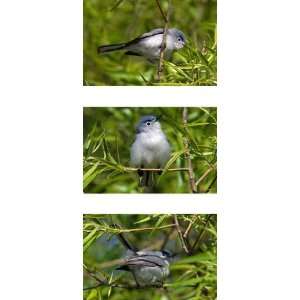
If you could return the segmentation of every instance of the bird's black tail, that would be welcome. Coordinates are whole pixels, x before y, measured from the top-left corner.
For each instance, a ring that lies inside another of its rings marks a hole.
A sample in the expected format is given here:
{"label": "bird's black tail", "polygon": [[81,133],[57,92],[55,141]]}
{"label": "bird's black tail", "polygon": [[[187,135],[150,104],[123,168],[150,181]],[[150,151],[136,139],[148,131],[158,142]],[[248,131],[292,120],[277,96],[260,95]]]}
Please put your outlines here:
{"label": "bird's black tail", "polygon": [[130,244],[129,243],[125,238],[123,234],[121,233],[119,233],[118,236],[119,239],[124,246],[125,247],[130,250],[135,251],[137,250]]}
{"label": "bird's black tail", "polygon": [[115,44],[99,46],[97,50],[98,54],[110,52],[118,50],[121,50],[125,48],[127,44],[125,43],[121,43],[119,44]]}
{"label": "bird's black tail", "polygon": [[[130,244],[124,236],[121,232],[117,234],[117,236],[121,242],[122,244],[125,248],[134,252],[138,251],[137,249]],[[120,229],[120,226],[116,224],[113,224],[113,226],[119,229]]]}
{"label": "bird's black tail", "polygon": [[118,267],[115,269],[118,270],[130,271],[129,267],[127,265],[123,265]]}

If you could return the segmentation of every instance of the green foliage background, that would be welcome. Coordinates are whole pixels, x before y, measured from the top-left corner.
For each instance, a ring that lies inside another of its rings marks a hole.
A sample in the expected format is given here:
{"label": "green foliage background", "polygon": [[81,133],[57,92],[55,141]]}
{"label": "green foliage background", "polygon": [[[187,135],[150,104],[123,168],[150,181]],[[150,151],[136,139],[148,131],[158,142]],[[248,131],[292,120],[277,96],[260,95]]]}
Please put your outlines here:
{"label": "green foliage background", "polygon": [[[139,186],[137,172],[129,172],[123,167],[129,167],[130,153],[130,147],[134,141],[135,135],[135,126],[141,116],[150,114],[161,115],[161,125],[171,145],[172,155],[170,160],[167,164],[167,168],[179,168],[186,167],[186,161],[183,140],[184,136],[189,140],[192,162],[196,181],[211,167],[216,166],[197,186],[199,192],[209,192],[214,194],[217,190],[216,179],[217,173],[216,169],[217,157],[217,109],[213,107],[188,108],[188,127],[183,127],[182,114],[183,108],[170,107],[160,108],[105,108],[85,107],[83,111],[83,185],[85,193],[132,193],[143,192]],[[190,192],[187,172],[166,172],[158,177],[154,192],[165,193],[186,193]]]}
{"label": "green foliage background", "polygon": [[[191,245],[190,256],[184,250],[177,230],[174,226],[174,215],[84,215],[83,222],[83,248],[84,278],[84,288],[94,287],[99,283],[86,270],[102,280],[113,283],[129,286],[135,285],[131,274],[123,271],[117,271],[116,269],[125,253],[125,249],[116,236],[118,232],[122,232],[127,240],[138,249],[160,250],[167,249],[177,256],[171,263],[170,268],[171,274],[164,283],[164,288],[131,289],[101,286],[94,289],[84,290],[83,295],[85,300],[107,299],[116,300],[128,299],[141,300],[212,300],[217,298],[217,215],[177,215],[178,223],[183,234],[190,225],[190,230],[187,236],[186,243]],[[116,229],[112,224],[119,224],[121,229]]]}
{"label": "green foliage background", "polygon": [[[164,76],[159,84],[156,79],[157,66],[150,64],[142,59],[125,55],[121,51],[105,55],[97,55],[97,49],[98,45],[117,43],[130,40],[155,28],[164,28],[164,22],[155,0],[83,0],[84,25],[83,30],[84,35],[83,60],[83,85],[212,85],[216,85],[217,77],[217,51],[216,38],[217,0],[172,0],[169,28],[175,27],[183,31],[188,41],[186,47],[175,54],[173,61],[165,63]],[[165,12],[168,7],[168,1],[160,0],[162,6]]]}

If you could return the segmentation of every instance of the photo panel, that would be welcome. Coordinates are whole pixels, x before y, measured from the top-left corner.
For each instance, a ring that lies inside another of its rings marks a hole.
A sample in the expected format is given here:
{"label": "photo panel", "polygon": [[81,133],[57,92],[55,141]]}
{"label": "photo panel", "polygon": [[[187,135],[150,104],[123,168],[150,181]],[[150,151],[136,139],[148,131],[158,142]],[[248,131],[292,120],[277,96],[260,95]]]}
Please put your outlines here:
{"label": "photo panel", "polygon": [[133,299],[137,300],[168,299],[178,300],[187,299],[217,299],[217,214],[195,214],[183,215],[177,214],[133,215],[125,214],[119,215],[83,214],[83,299],[101,299],[122,300]]}
{"label": "photo panel", "polygon": [[83,114],[83,193],[217,193],[217,107],[84,107]]}
{"label": "photo panel", "polygon": [[136,0],[132,1],[124,0],[83,0],[83,86],[101,86],[105,85],[114,86],[132,85],[141,86],[158,85],[181,86],[216,86],[217,80],[217,0],[208,0],[204,1],[194,0]]}

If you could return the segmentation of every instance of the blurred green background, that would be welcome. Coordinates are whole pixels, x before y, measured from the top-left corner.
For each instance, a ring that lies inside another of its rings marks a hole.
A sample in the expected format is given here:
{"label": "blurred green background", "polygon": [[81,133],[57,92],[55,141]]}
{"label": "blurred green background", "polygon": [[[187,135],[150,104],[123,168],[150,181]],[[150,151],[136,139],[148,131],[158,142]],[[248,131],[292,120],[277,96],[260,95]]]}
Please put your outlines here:
{"label": "blurred green background", "polygon": [[[188,166],[184,151],[183,138],[188,138],[195,179],[197,181],[204,175],[204,177],[197,186],[197,191],[204,193],[217,193],[217,109],[213,107],[200,107],[188,108],[188,126],[183,126],[182,114],[183,108],[174,107],[154,108],[149,107],[145,108],[106,108],[84,107],[83,112],[83,187],[85,193],[131,193],[144,192],[139,185],[137,172],[127,172],[123,167],[129,167],[130,155],[130,148],[135,138],[135,126],[143,115],[161,115],[161,126],[168,139],[171,146],[172,157],[167,164],[170,168],[182,168]],[[163,175],[158,176],[154,192],[165,193],[186,193],[190,192],[188,173],[183,171],[171,172],[166,171]],[[209,173],[205,174],[210,169]]]}
{"label": "blurred green background", "polygon": [[[164,28],[164,23],[155,0],[83,0],[83,85],[90,85],[216,85],[217,75],[217,51],[216,38],[217,0],[172,0],[171,4],[169,28],[175,27],[183,31],[188,41],[186,47],[176,53],[172,61],[165,64],[164,76],[159,84],[156,79],[157,67],[140,58],[125,55],[120,51],[104,55],[97,55],[97,49],[99,45],[116,43],[129,41],[155,28]],[[168,0],[160,0],[161,5],[166,13],[168,6]]]}
{"label": "blurred green background", "polygon": [[[176,255],[170,266],[170,275],[166,280],[163,288],[132,289],[120,288],[112,288],[103,286],[93,289],[84,290],[83,295],[86,300],[106,299],[117,300],[170,300],[212,300],[217,298],[217,215],[176,215],[181,233],[188,232],[185,241],[190,254],[188,254],[183,248],[175,223],[175,215],[83,215],[83,252],[84,288],[95,287],[98,283],[91,274],[103,280],[128,286],[135,285],[132,275],[127,272],[115,270],[126,253],[126,250],[117,237],[117,232],[123,232],[124,237],[135,247],[139,249],[156,250],[168,250]],[[121,227],[117,230],[112,224],[117,224]]]}

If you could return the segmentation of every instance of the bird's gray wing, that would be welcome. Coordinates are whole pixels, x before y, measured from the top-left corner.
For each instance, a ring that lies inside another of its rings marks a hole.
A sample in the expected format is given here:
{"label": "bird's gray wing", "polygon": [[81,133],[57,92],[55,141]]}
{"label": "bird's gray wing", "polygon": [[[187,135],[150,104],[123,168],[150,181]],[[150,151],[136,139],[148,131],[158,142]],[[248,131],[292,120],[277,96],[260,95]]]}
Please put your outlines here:
{"label": "bird's gray wing", "polygon": [[161,267],[161,265],[156,263],[155,260],[152,259],[150,260],[146,258],[138,256],[133,256],[135,257],[127,258],[125,262],[120,265],[117,269],[120,270],[125,270],[127,271],[131,269],[129,268],[140,267]]}
{"label": "bird's gray wing", "polygon": [[157,257],[149,255],[144,255],[142,256],[138,256],[131,258],[127,260],[126,265],[131,266],[140,266],[157,267],[163,267],[164,265],[161,259]]}
{"label": "bird's gray wing", "polygon": [[138,260],[130,260],[125,264],[129,267],[158,267],[156,266],[160,267],[160,266],[152,262],[147,260],[140,259]]}
{"label": "bird's gray wing", "polygon": [[154,29],[149,32],[145,33],[138,38],[144,38],[152,36],[159,34],[163,34],[164,30],[163,28],[158,28]]}
{"label": "bird's gray wing", "polygon": [[148,37],[154,36],[159,34],[163,34],[164,30],[163,28],[156,28],[158,29],[154,29],[149,32],[145,33],[138,37],[132,40],[127,43],[126,42],[126,46],[129,46],[138,42],[141,40],[145,39],[146,38],[150,38]]}

